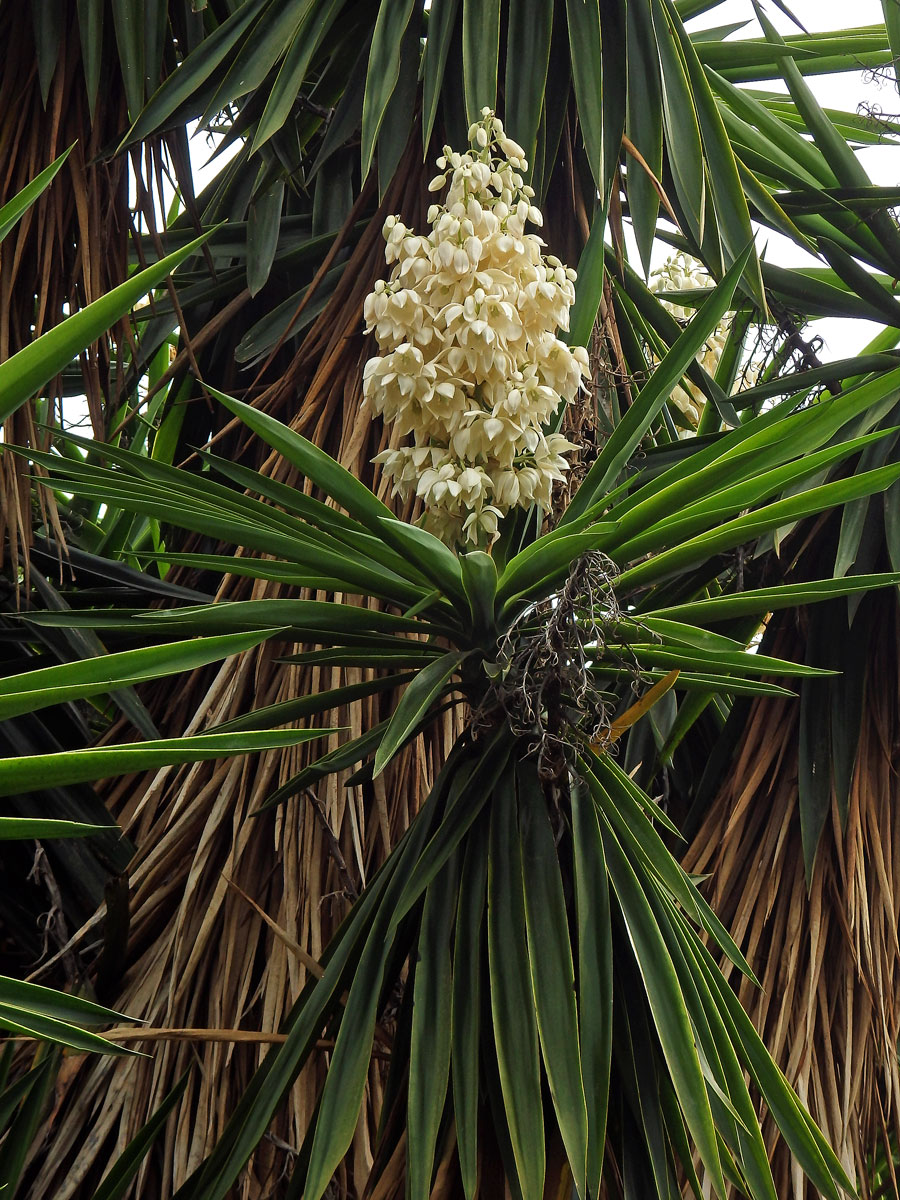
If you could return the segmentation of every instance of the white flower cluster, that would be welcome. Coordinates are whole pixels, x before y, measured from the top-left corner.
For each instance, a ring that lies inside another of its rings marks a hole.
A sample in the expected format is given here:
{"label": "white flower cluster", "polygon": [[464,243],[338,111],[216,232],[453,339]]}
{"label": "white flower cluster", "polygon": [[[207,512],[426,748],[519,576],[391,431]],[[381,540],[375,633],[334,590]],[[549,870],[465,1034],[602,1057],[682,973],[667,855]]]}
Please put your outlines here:
{"label": "white flower cluster", "polygon": [[[650,289],[654,292],[673,292],[713,288],[715,281],[700,261],[684,252],[678,252],[668,258],[662,266],[651,274]],[[691,381],[687,379],[672,392],[671,400],[684,416],[691,427],[696,428],[706,402],[705,394]],[[733,313],[726,313],[707,340],[702,350],[696,357],[708,374],[714,375],[725,346],[733,318]],[[682,324],[693,317],[695,310],[668,300],[661,300],[664,307]],[[755,383],[759,366],[749,362],[742,373],[742,379],[749,387]]]}
{"label": "white flower cluster", "polygon": [[508,137],[491,110],[483,109],[482,120],[469,129],[470,151],[460,154],[446,147],[429,190],[449,188],[444,204],[432,204],[427,214],[431,232],[419,236],[392,215],[384,224],[389,280],[379,281],[365,303],[366,331],[374,331],[381,354],[365,364],[364,395],[372,410],[412,442],[377,455],[398,494],[421,496],[427,525],[447,543],[490,544],[498,535],[498,520],[515,505],[550,507],[552,486],[568,468],[564,454],[575,447],[561,434],[544,434],[542,427],[564,402],[572,401],[588,374],[587,351],[568,347],[556,335],[557,327],[567,331],[576,273],[542,251],[544,243],[536,234],[525,232],[526,223],[540,226],[543,218],[519,172],[527,168],[523,149]]}

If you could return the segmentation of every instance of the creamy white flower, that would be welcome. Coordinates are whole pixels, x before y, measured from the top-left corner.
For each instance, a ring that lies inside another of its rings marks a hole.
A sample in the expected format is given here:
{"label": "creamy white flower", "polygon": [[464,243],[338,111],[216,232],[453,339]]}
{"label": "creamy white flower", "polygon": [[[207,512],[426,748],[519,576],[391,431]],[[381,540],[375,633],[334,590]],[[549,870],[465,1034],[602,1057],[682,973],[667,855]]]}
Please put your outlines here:
{"label": "creamy white flower", "polygon": [[389,278],[378,283],[363,307],[367,332],[374,332],[381,354],[366,364],[363,380],[365,402],[392,427],[392,439],[409,436],[413,443],[384,451],[376,457],[399,496],[421,496],[427,526],[446,541],[485,545],[496,539],[500,517],[517,505],[550,504],[553,484],[564,477],[571,444],[559,435],[544,436],[542,426],[579,392],[589,374],[586,350],[566,346],[555,333],[568,328],[576,273],[542,251],[545,243],[525,226],[540,226],[543,218],[519,172],[527,168],[524,149],[508,137],[491,110],[469,129],[470,150],[461,154],[446,146],[429,190],[447,193],[443,202],[428,206],[428,236],[415,234],[395,215],[383,224]]}
{"label": "creamy white flower", "polygon": [[[715,282],[701,262],[684,252],[678,252],[668,258],[663,265],[651,274],[650,291],[669,293],[714,288]],[[673,391],[669,399],[685,418],[689,427],[682,431],[682,436],[688,436],[696,429],[706,403],[706,397],[699,387],[685,378]],[[725,347],[733,319],[733,313],[726,313],[695,358],[709,375],[714,375]],[[664,307],[681,323],[685,324],[695,316],[695,309],[681,305],[670,298],[660,300]],[[749,386],[755,384],[761,364],[750,361],[741,372],[742,381]],[[660,361],[654,355],[654,362]]]}

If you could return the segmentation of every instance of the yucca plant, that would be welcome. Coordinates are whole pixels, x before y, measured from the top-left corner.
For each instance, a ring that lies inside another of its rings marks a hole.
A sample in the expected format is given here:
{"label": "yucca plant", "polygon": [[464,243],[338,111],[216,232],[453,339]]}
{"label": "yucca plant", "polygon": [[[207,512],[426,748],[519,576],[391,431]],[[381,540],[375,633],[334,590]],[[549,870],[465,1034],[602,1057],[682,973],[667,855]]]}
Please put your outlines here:
{"label": "yucca plant", "polygon": [[[141,686],[147,713],[170,737],[202,729],[210,767],[125,779],[102,794],[142,848],[133,870],[128,976],[114,1005],[196,1043],[112,1073],[100,1062],[80,1070],[29,1183],[38,1195],[84,1194],[197,1053],[205,1070],[189,1080],[153,1186],[167,1196],[228,1132],[185,1195],[227,1190],[301,1061],[284,1011],[312,976],[349,899],[366,880],[388,893],[393,865],[448,805],[441,768],[457,735],[464,739],[448,769],[459,784],[510,718],[509,753],[443,871],[464,873],[477,830],[490,855],[492,810],[507,810],[509,846],[536,853],[528,812],[546,813],[563,900],[573,978],[582,987],[581,947],[600,935],[579,925],[578,816],[592,787],[587,840],[603,850],[616,978],[611,1011],[578,993],[575,1017],[613,1011],[598,1070],[579,1031],[569,1084],[540,1020],[523,1033],[524,1125],[509,1115],[502,1012],[477,1011],[484,1190],[537,1182],[537,1110],[546,1123],[550,1175],[571,1151],[574,1177],[595,1180],[602,1111],[588,1097],[609,1058],[612,1083],[604,1192],[671,1195],[674,1174],[750,1173],[758,1195],[767,1185],[736,1073],[711,1015],[686,1058],[671,1066],[673,1025],[653,1033],[660,1006],[629,941],[628,876],[616,843],[645,887],[683,998],[672,1010],[698,1022],[707,992],[687,984],[707,962],[683,924],[706,914],[681,872],[655,876],[611,815],[642,801],[632,785],[670,792],[674,808],[693,798],[695,763],[715,746],[734,697],[767,697],[763,657],[743,651],[771,607],[875,586],[870,576],[789,590],[766,540],[827,505],[854,502],[893,479],[878,435],[896,388],[892,331],[864,357],[821,365],[799,336],[804,316],[844,313],[895,322],[896,239],[887,210],[896,193],[871,186],[848,147],[876,137],[858,115],[822,112],[803,88],[803,72],[889,63],[895,13],[884,28],[737,41],[731,29],[692,34],[683,22],[716,6],[702,2],[609,4],[269,4],[253,1],[193,14],[158,60],[170,74],[126,137],[134,147],[199,115],[244,145],[171,234],[173,243],[229,217],[144,329],[129,387],[178,324],[183,335],[150,459],[125,437],[108,450],[60,441],[45,466],[58,475],[63,522],[106,508],[104,550],[135,562],[128,530],[163,523],[162,573],[249,607],[53,616],[32,637],[93,634],[120,657],[20,683],[29,706],[54,682],[59,696],[120,695],[164,664],[187,666],[203,649],[170,628],[206,633],[210,657],[260,641],[214,674],[199,665],[182,688]],[[571,344],[591,345],[598,402],[570,410],[564,433],[580,446],[582,487],[528,570],[539,515],[511,519],[491,554],[457,555],[417,533],[365,522],[304,451],[281,457],[189,382],[186,367],[307,433],[390,500],[369,459],[395,446],[362,414],[363,302],[381,268],[380,225],[391,212],[420,227],[427,203],[421,145],[460,144],[469,119],[494,102],[528,151],[551,246],[581,271]],[[426,1173],[433,1127],[442,1155],[434,1187],[455,1188],[453,1136],[471,1184],[471,1120],[455,1136],[447,1120],[458,1102],[404,1083],[414,1037],[418,1064],[425,1044],[412,1006],[456,960],[457,944],[409,976],[421,936],[454,909],[451,895],[440,913],[432,853],[403,922],[390,921],[382,1001],[364,1111],[334,1187],[403,1190],[409,1103],[417,1187]],[[341,1012],[322,991],[296,1018],[319,1023],[304,1071],[240,1187],[298,1192],[340,1158],[359,1093],[360,1059],[348,1064],[349,1031],[323,1085]],[[750,259],[681,343],[682,328],[624,262],[620,223],[630,216],[646,266],[662,201],[680,224],[679,243],[720,277],[751,240],[750,216],[822,255],[828,267],[790,272]],[[292,738],[248,726],[249,693],[289,705],[259,722],[305,721],[329,692],[348,733],[330,736],[331,757],[315,766],[288,744],[245,766],[216,754]],[[162,758],[118,728],[119,747],[7,766],[10,788],[55,778],[99,779]],[[746,324],[765,319],[763,298],[785,341],[756,386],[732,397]],[[381,971],[380,951],[361,951],[383,929],[365,892],[338,990],[360,963],[370,983]],[[538,627],[564,642],[562,680],[525,675],[513,646],[527,642],[545,664]],[[530,948],[547,941],[535,920],[562,910],[549,899],[540,914],[519,908],[519,976],[532,989]],[[467,949],[485,986],[503,973],[489,919],[485,947],[474,908]],[[727,308],[739,309],[714,376],[692,361]],[[788,1111],[786,1123],[817,1186],[835,1163]],[[252,1080],[253,1052],[213,1039],[254,1037],[288,1039]],[[702,396],[699,436],[682,440],[676,385]],[[147,81],[127,36],[116,40],[138,111]],[[537,781],[533,725],[516,714],[525,693],[550,740]],[[594,728],[568,693],[580,692],[576,650],[592,685],[580,698],[613,729]],[[212,436],[218,456],[193,460],[191,475],[165,469]],[[789,75],[790,100],[744,85]],[[437,776],[443,781],[401,848],[394,848]],[[756,1044],[735,1013],[737,1067]],[[312,486],[350,517],[310,507]],[[166,5],[146,4],[147,28],[161,29]],[[349,791],[330,770],[358,768]],[[279,807],[250,815],[284,785]],[[509,586],[490,600],[491,569]],[[262,375],[238,376],[234,353]],[[518,890],[494,871],[485,887]],[[508,591],[515,563],[527,587]],[[396,1070],[380,1072],[392,1039]],[[806,822],[807,861],[819,842]],[[139,253],[161,253],[151,236]]]}
{"label": "yucca plant", "polygon": [[[554,529],[508,519],[494,551],[455,551],[424,529],[398,520],[367,488],[309,441],[252,407],[218,393],[221,402],[322,492],[332,505],[212,456],[205,457],[219,484],[114,447],[102,449],[109,465],[31,453],[63,493],[91,497],[265,553],[264,560],[166,552],[167,561],[377,600],[381,608],[303,599],[253,600],[126,613],[32,614],[32,622],[92,627],[138,643],[173,634],[203,634],[213,641],[269,636],[301,644],[300,660],[376,672],[365,681],[265,709],[202,739],[210,743],[325,713],[351,699],[403,685],[400,701],[383,722],[303,769],[270,796],[273,804],[307,792],[334,770],[358,764],[356,780],[377,779],[400,749],[454,703],[467,715],[420,812],[355,904],[287,1021],[284,1044],[269,1054],[214,1152],[178,1193],[196,1197],[226,1196],[320,1037],[335,1038],[328,1074],[289,1189],[310,1198],[323,1196],[354,1136],[374,1049],[387,1036],[392,1044],[370,1185],[391,1188],[401,1162],[413,1196],[431,1195],[435,1170],[456,1145],[461,1191],[475,1195],[479,1147],[525,1198],[543,1195],[549,1155],[552,1188],[569,1179],[580,1196],[597,1195],[609,1169],[649,1181],[661,1193],[685,1178],[724,1196],[727,1179],[753,1196],[775,1196],[753,1095],[765,1103],[801,1166],[822,1194],[836,1196],[851,1183],[767,1053],[699,932],[752,981],[752,971],[660,834],[678,834],[664,810],[618,766],[613,747],[623,732],[669,690],[728,695],[785,694],[768,676],[814,676],[818,670],[747,650],[715,625],[893,582],[895,577],[861,577],[733,592],[716,585],[723,553],[771,530],[889,486],[900,474],[895,465],[820,484],[822,473],[880,438],[864,425],[897,387],[896,372],[803,410],[787,400],[664,470],[621,475],[673,388],[730,305],[748,254],[740,257],[654,372],[595,460]],[[0,787],[28,788],[52,772],[61,783],[132,770],[153,746],[100,749],[0,764]],[[104,691],[132,682],[147,649],[132,649],[89,664]],[[54,701],[47,672],[17,677],[13,694],[32,707]],[[84,668],[50,668],[67,674],[74,695]]]}

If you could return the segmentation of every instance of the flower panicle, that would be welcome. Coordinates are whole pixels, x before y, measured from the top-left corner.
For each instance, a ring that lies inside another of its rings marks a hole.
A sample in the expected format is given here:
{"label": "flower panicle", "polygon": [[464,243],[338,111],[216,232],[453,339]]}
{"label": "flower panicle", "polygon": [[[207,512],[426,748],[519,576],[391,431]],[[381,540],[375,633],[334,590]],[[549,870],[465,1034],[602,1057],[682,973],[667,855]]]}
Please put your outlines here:
{"label": "flower panicle", "polygon": [[567,346],[556,334],[569,329],[569,312],[575,296],[575,272],[544,251],[545,242],[526,226],[542,227],[542,216],[521,173],[528,169],[524,150],[508,136],[490,108],[469,130],[470,149],[462,154],[446,146],[429,189],[447,195],[428,209],[429,234],[416,234],[397,216],[388,216],[383,229],[389,278],[379,281],[363,306],[367,332],[375,334],[380,353],[365,365],[363,380],[365,402],[392,427],[392,447],[376,457],[393,483],[395,495],[421,497],[427,526],[448,543],[490,544],[498,535],[499,520],[514,507],[537,503],[549,508],[553,484],[565,477],[571,443],[561,434],[544,434],[543,426],[582,389],[589,374],[586,349]]}
{"label": "flower panicle", "polygon": [[[651,274],[650,290],[654,292],[674,293],[714,288],[716,282],[699,260],[682,251],[677,251]],[[671,401],[684,417],[688,427],[682,431],[683,436],[690,436],[698,426],[706,400],[703,390],[686,377],[672,392]],[[734,316],[730,311],[722,319],[707,339],[696,360],[710,376],[714,376],[727,342]],[[686,324],[694,314],[694,310],[671,299],[660,299],[663,306],[682,324]],[[752,361],[744,364],[740,379],[744,386],[753,386],[757,380],[762,364]]]}

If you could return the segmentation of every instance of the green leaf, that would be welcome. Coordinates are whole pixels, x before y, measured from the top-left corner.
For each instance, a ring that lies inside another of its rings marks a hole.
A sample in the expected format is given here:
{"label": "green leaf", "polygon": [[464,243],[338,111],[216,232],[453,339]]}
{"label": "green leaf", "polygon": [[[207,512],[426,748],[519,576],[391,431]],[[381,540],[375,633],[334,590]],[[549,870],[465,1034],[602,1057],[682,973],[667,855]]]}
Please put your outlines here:
{"label": "green leaf", "polygon": [[707,560],[715,554],[743,543],[760,534],[789,525],[804,517],[813,515],[839,504],[884,490],[900,475],[900,465],[893,465],[806,490],[799,495],[780,500],[724,523],[718,528],[690,539],[684,543],[649,559],[644,563],[624,571],[620,577],[620,586],[629,588],[642,585],[652,578],[663,578],[678,570]]}
{"label": "green leaf", "polygon": [[612,1052],[613,990],[612,934],[607,871],[601,836],[593,803],[583,783],[575,778],[570,788],[578,954],[579,1008],[581,1061],[588,1119],[587,1178],[588,1194],[593,1197],[599,1190],[604,1155]]}
{"label": "green leaf", "polygon": [[415,678],[412,673],[389,675],[304,696],[256,709],[246,715],[215,726],[209,732],[223,733],[257,729],[271,728],[351,704],[355,700],[399,687]]}
{"label": "green leaf", "polygon": [[[578,118],[581,125],[585,148],[595,182],[601,188],[604,177],[603,111],[601,102],[603,50],[600,12],[597,0],[566,0],[572,75],[577,106]],[[600,225],[605,228],[605,206],[600,204],[604,215]],[[584,320],[579,327],[579,336],[583,333]],[[573,344],[587,344],[579,340]],[[602,243],[602,227],[599,236]]]}
{"label": "green leaf", "polygon": [[629,641],[626,645],[617,646],[611,638],[607,646],[612,655],[633,652],[639,663],[670,670],[675,667],[693,669],[705,674],[730,673],[757,675],[768,675],[775,674],[790,677],[821,675],[826,673],[816,668],[750,652],[727,652],[719,650],[712,651],[694,647],[690,649],[668,645],[644,644]]}
{"label": "green leaf", "polygon": [[519,599],[537,600],[562,583],[578,558],[590,551],[602,549],[614,535],[617,527],[615,522],[594,523],[581,533],[552,532],[540,538],[511,559],[502,573],[498,585],[497,604],[507,606]]}
{"label": "green leaf", "polygon": [[255,296],[268,280],[278,243],[285,186],[284,180],[279,178],[268,185],[262,193],[254,197],[249,209],[247,228],[247,283],[251,296]]}
{"label": "green leaf", "polygon": [[646,433],[651,423],[730,305],[737,285],[752,252],[750,246],[740,256],[666,355],[601,450],[560,521],[561,526],[578,518],[611,487]]}
{"label": "green leaf", "polygon": [[[432,831],[435,814],[447,788],[459,780],[460,756],[451,754],[426,803],[415,818],[397,854],[397,866],[384,887],[383,893],[373,908],[363,951],[355,966],[317,1116],[303,1195],[305,1200],[320,1200],[352,1139],[362,1101],[370,1060],[378,1002],[385,968],[401,918],[397,912],[402,895],[408,891],[410,874],[420,861],[424,843]],[[311,1050],[312,1036],[317,1036],[322,1023],[313,1006],[308,1020],[305,1009],[292,1033],[295,1044],[301,1027]],[[264,1103],[269,1112],[277,1101],[277,1096],[270,1091]],[[356,908],[362,908],[375,890],[371,884]],[[295,1045],[290,1079],[300,1064]],[[329,975],[330,962],[318,986],[324,985]],[[340,976],[331,976],[331,988],[335,990]],[[217,1197],[226,1195],[224,1190],[211,1193]],[[266,1125],[260,1127],[257,1137],[261,1136]]]}
{"label": "green leaf", "polygon": [[686,66],[683,49],[674,30],[669,7],[660,0],[647,0],[652,18],[656,53],[659,57],[661,80],[662,112],[668,162],[672,171],[675,193],[692,237],[705,252],[704,259],[715,273],[722,267],[721,252],[711,199],[708,193],[708,181],[697,108]]}
{"label": "green leaf", "polygon": [[[570,317],[570,330],[566,338],[569,345],[588,346],[591,338],[603,295],[604,279],[605,234],[608,216],[608,200],[606,205],[598,205],[595,210],[588,239],[580,256],[577,271],[578,280],[575,300]],[[575,4],[583,4],[585,0],[571,0]]]}
{"label": "green leaf", "polygon": [[473,747],[473,757],[464,768],[457,771],[452,783],[445,813],[434,835],[420,855],[399,897],[393,919],[395,925],[399,923],[442,868],[490,800],[497,782],[507,772],[512,746],[508,730],[502,724],[493,734]]}
{"label": "green leaf", "polygon": [[186,1071],[166,1096],[156,1110],[118,1157],[94,1194],[91,1200],[122,1200],[152,1145],[162,1131],[166,1121],[185,1091],[190,1071]]}
{"label": "green leaf", "polygon": [[144,58],[145,38],[143,4],[137,4],[132,0],[111,0],[113,22],[130,118],[134,121],[143,107],[146,71]]}
{"label": "green leaf", "polygon": [[818,241],[819,247],[831,266],[845,284],[859,297],[869,302],[873,309],[880,314],[882,321],[895,327],[900,326],[900,304],[890,292],[849,254],[836,243],[825,237],[819,236]]}
{"label": "green leaf", "polygon": [[900,58],[900,7],[892,0],[881,0],[881,4],[885,27],[889,40],[893,60],[897,62]]}
{"label": "green leaf", "polygon": [[133,1052],[98,1035],[86,1031],[78,1026],[103,1024],[129,1018],[75,996],[0,976],[0,1027],[19,1035],[68,1046],[85,1052],[102,1052],[120,1056],[131,1055]]}
{"label": "green leaf", "polygon": [[839,1186],[851,1195],[856,1191],[827,1142],[805,1111],[767,1050],[732,989],[724,979],[706,947],[696,939],[694,945],[697,960],[725,1024],[732,1044],[737,1047],[744,1064],[770,1112],[782,1136],[814,1187],[831,1200],[840,1200]]}
{"label": "green leaf", "polygon": [[463,0],[462,41],[464,90],[467,118],[470,125],[480,121],[482,107],[495,108],[497,95],[501,2],[497,0]]}
{"label": "green leaf", "polygon": [[191,670],[253,648],[272,636],[275,631],[267,629],[208,638],[198,638],[89,658],[80,662],[60,664],[7,677],[0,682],[0,720],[52,705],[104,693],[142,681]]}
{"label": "green leaf", "polygon": [[215,72],[242,41],[249,27],[269,4],[269,0],[247,0],[211,33],[202,39],[179,67],[168,76],[136,118],[131,128],[119,147],[120,151],[145,139],[158,130],[178,124],[182,115],[198,116],[204,103],[204,87],[215,78]]}
{"label": "green leaf", "polygon": [[28,1091],[0,1147],[0,1192],[8,1188],[10,1197],[14,1196],[29,1149],[33,1146],[40,1123],[46,1112],[47,1105],[60,1063],[60,1050],[53,1049],[43,1053],[38,1062],[43,1069],[35,1083]]}
{"label": "green leaf", "polygon": [[363,104],[361,150],[362,159],[361,176],[363,182],[368,176],[381,123],[400,73],[400,59],[403,37],[414,8],[414,0],[382,0],[376,21],[366,77],[366,88]]}
{"label": "green leaf", "polygon": [[697,114],[702,141],[707,177],[721,235],[724,265],[729,266],[743,256],[746,267],[742,280],[743,288],[762,312],[767,310],[760,271],[755,254],[745,255],[746,248],[753,245],[753,230],[743,188],[733,150],[725,130],[721,116],[695,48],[686,33],[676,10],[670,5],[668,9],[669,19],[679,44]]}
{"label": "green leaf", "polygon": [[727,594],[657,609],[653,615],[693,623],[713,622],[766,613],[802,605],[824,601],[836,597],[900,584],[900,573],[852,576],[842,579],[829,579],[750,590],[735,594]]}
{"label": "green leaf", "polygon": [[504,122],[525,149],[528,162],[533,166],[536,139],[545,96],[553,19],[553,6],[541,0],[510,0],[507,32],[504,107]]}
{"label": "green leaf", "polygon": [[407,687],[388,724],[375,755],[374,776],[378,776],[404,744],[436,699],[443,693],[446,683],[458,668],[464,656],[462,652],[449,652],[434,661],[424,668]]}
{"label": "green leaf", "polygon": [[466,1200],[475,1200],[478,1176],[479,1044],[480,1040],[482,976],[482,937],[488,862],[488,820],[482,817],[467,840],[458,896],[454,950],[450,1023],[451,1037],[452,1085],[460,1170]]}
{"label": "green leaf", "polygon": [[494,627],[494,612],[498,583],[497,569],[493,558],[482,551],[475,551],[461,554],[459,558],[463,584],[469,604],[472,621],[473,632],[476,638],[485,637]]}
{"label": "green leaf", "polygon": [[[642,18],[636,5],[627,5],[627,130],[629,138],[658,180],[663,176],[663,125],[658,60],[651,22]],[[655,238],[660,204],[659,192],[645,170],[631,156],[628,161],[626,186],[629,210],[645,276],[650,274],[652,249]]]}
{"label": "green leaf", "polygon": [[4,421],[46,383],[62,371],[65,366],[167,277],[183,261],[197,251],[210,235],[209,231],[184,247],[137,274],[85,308],[75,313],[0,364],[0,422]]}
{"label": "green leaf", "polygon": [[575,979],[562,878],[547,811],[547,804],[534,761],[520,762],[517,773],[523,876],[528,881],[524,891],[528,949],[535,1009],[543,1059],[559,1127],[576,1188],[580,1197],[588,1197],[587,1178],[588,1120],[580,1054],[578,1022],[575,999]]}
{"label": "green leaf", "polygon": [[428,1200],[431,1190],[436,1144],[448,1088],[451,1050],[451,998],[452,986],[450,944],[457,899],[459,870],[452,859],[426,891],[416,965],[409,1069],[407,1166],[410,1200]]}
{"label": "green leaf", "polygon": [[344,7],[344,0],[329,0],[324,4],[303,4],[298,26],[289,45],[274,83],[267,96],[265,108],[254,133],[252,147],[254,153],[284,126],[297,102],[307,76],[312,59],[332,25]]}
{"label": "green leaf", "polygon": [[22,792],[93,781],[150,769],[296,745],[335,732],[329,729],[268,731],[227,734],[208,734],[21,757],[0,759],[0,797]]}
{"label": "green leaf", "polygon": [[459,601],[467,608],[459,559],[445,544],[426,530],[391,517],[378,519],[378,526],[385,540],[399,552],[407,557],[429,581],[451,599]]}
{"label": "green leaf", "polygon": [[58,61],[65,22],[65,10],[63,0],[46,0],[31,12],[38,72],[43,106],[47,109],[50,89]]}
{"label": "green leaf", "polygon": [[670,917],[667,926],[670,933],[668,944],[680,969],[679,974],[696,998],[695,1011],[703,1011],[706,1024],[696,1023],[703,1033],[707,1060],[715,1062],[718,1069],[715,1073],[725,1090],[723,1102],[733,1116],[731,1146],[738,1154],[742,1170],[750,1186],[750,1195],[756,1200],[777,1200],[766,1150],[759,1127],[757,1115],[748,1092],[738,1055],[697,962],[695,950],[696,936],[667,897],[653,898],[654,910],[662,916],[667,909]]}
{"label": "green leaf", "polygon": [[423,99],[422,103],[423,121],[423,146],[427,155],[433,129],[451,42],[456,25],[456,21],[460,0],[433,0],[429,16],[429,23],[423,58]]}
{"label": "green leaf", "polygon": [[682,989],[660,928],[643,892],[633,868],[608,822],[603,820],[601,825],[606,859],[638,967],[642,976],[655,1026],[682,1112],[701,1159],[710,1175],[712,1186],[720,1196],[725,1196],[725,1185],[708,1095],[694,1041],[694,1036]]}
{"label": "green leaf", "polygon": [[[48,1063],[46,1057],[37,1065],[18,1078],[15,1082],[5,1087],[0,1095],[0,1133],[6,1133],[8,1126],[15,1111],[26,1098],[34,1086],[40,1082],[47,1069]],[[7,1043],[5,1050],[9,1053],[13,1048],[13,1043]],[[0,1185],[1,1192],[5,1185]]]}
{"label": "green leaf", "polygon": [[56,838],[79,838],[112,831],[119,833],[119,827],[115,825],[93,825],[75,821],[24,817],[14,817],[0,816],[0,841],[9,840],[47,839]]}
{"label": "green leaf", "polygon": [[35,984],[0,976],[0,1003],[9,1008],[20,1008],[25,1011],[57,1020],[89,1025],[108,1024],[133,1020],[129,1016],[80,997]]}
{"label": "green leaf", "polygon": [[0,208],[0,242],[4,239],[28,209],[48,187],[68,157],[74,146],[70,146],[47,167],[43,170],[24,188]]}
{"label": "green leaf", "polygon": [[346,742],[307,765],[283,784],[255,811],[253,815],[296,795],[318,780],[354,765],[370,755],[379,745],[388,723],[384,721],[373,726],[358,737]]}
{"label": "green leaf", "polygon": [[381,519],[393,520],[393,514],[368,488],[326,453],[301,435],[296,433],[271,416],[206,385],[211,393],[246,425],[328,495],[342,505],[348,513],[377,535],[381,534]]}
{"label": "green leaf", "polygon": [[395,911],[397,897],[434,827],[436,816],[463,756],[460,746],[452,748],[426,801],[383,867],[376,873],[323,955],[324,976],[309,983],[286,1021],[287,1042],[270,1052],[236,1107],[215,1150],[197,1174],[180,1191],[192,1200],[223,1200],[268,1127],[274,1113],[314,1047],[328,1015],[334,1011],[349,974],[355,972],[362,949],[382,913]]}
{"label": "green leaf", "polygon": [[545,1174],[545,1156],[537,1025],[530,973],[525,918],[525,890],[521,847],[516,822],[516,799],[513,772],[506,771],[497,785],[491,803],[488,885],[488,936],[491,1007],[502,1094],[522,1200],[542,1200]]}
{"label": "green leaf", "polygon": [[77,0],[81,55],[91,121],[95,119],[96,104],[103,61],[103,27],[105,0]]}

